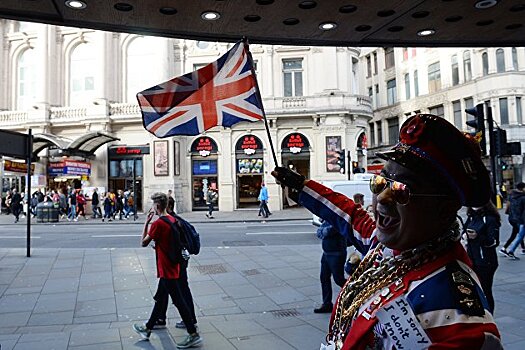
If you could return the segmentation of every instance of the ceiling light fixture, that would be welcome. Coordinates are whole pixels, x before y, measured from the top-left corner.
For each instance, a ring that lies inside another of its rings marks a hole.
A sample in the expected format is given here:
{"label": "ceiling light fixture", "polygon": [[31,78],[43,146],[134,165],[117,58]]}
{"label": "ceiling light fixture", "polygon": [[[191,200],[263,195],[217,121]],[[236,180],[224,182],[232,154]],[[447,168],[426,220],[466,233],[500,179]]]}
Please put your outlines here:
{"label": "ceiling light fixture", "polygon": [[482,0],[475,3],[475,7],[478,9],[486,9],[494,6],[497,5],[498,1],[496,0]]}
{"label": "ceiling light fixture", "polygon": [[338,25],[334,22],[324,22],[320,24],[319,25],[319,29],[326,31],[332,30],[336,28],[337,26]]}
{"label": "ceiling light fixture", "polygon": [[220,14],[218,12],[212,11],[206,11],[201,14],[201,18],[205,20],[211,21],[216,20],[220,18]]}
{"label": "ceiling light fixture", "polygon": [[433,29],[424,29],[417,32],[417,35],[423,37],[434,35],[436,31]]}
{"label": "ceiling light fixture", "polygon": [[66,2],[65,0],[65,5],[70,8],[75,9],[84,9],[88,6],[87,5],[84,1],[74,0],[67,0]]}

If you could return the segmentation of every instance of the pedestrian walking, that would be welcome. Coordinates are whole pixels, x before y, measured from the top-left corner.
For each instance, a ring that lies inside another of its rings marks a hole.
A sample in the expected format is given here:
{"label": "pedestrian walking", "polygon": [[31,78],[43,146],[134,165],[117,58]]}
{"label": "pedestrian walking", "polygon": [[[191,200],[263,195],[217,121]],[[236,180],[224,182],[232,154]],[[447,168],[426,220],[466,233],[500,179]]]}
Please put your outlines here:
{"label": "pedestrian walking", "polygon": [[501,224],[501,218],[495,206],[490,201],[482,207],[468,208],[467,213],[467,219],[465,223],[467,242],[467,252],[473,263],[473,268],[480,280],[480,282],[487,299],[491,313],[494,313],[494,299],[492,291],[493,279],[498,266],[498,262],[496,249],[499,244],[499,232]]}
{"label": "pedestrian walking", "polygon": [[98,217],[102,218],[103,216],[101,212],[100,205],[100,201],[98,191],[99,190],[95,187],[93,191],[93,193],[91,197],[92,213],[93,213],[92,216],[95,220]]}
{"label": "pedestrian walking", "polygon": [[104,220],[107,219],[108,219],[108,223],[112,221],[112,201],[109,193],[105,193],[104,198],[103,204],[104,206],[104,217],[102,218],[102,222],[106,221]]}
{"label": "pedestrian walking", "polygon": [[317,231],[317,237],[322,240],[322,251],[320,278],[322,293],[322,305],[318,308],[314,309],[314,313],[331,313],[333,308],[332,295],[332,276],[338,287],[343,287],[346,281],[344,274],[344,269],[347,253],[347,241],[346,237],[337,231],[333,226],[324,221]]}
{"label": "pedestrian walking", "polygon": [[211,188],[208,188],[206,195],[206,203],[208,206],[208,212],[206,215],[209,219],[213,219],[214,217],[213,218],[214,203],[217,202],[218,196],[215,189]]}
{"label": "pedestrian walking", "polygon": [[[521,182],[516,185],[516,189],[512,190],[509,196],[509,201],[506,212],[508,215],[508,220],[511,225],[512,229],[510,236],[502,248],[499,250],[501,254],[514,260],[520,260],[514,255],[515,248],[512,250],[506,250],[516,239],[520,231],[520,227],[525,223],[525,183]],[[521,251],[523,255],[525,252],[525,246],[523,240],[523,234],[518,241],[521,246]]]}
{"label": "pedestrian walking", "polygon": [[[157,276],[159,279],[154,308],[148,321],[144,325],[134,324],[133,329],[144,339],[149,339],[152,330],[163,313],[165,295],[169,295],[180,314],[185,324],[188,335],[183,341],[176,344],[177,348],[188,348],[196,346],[202,343],[202,339],[197,330],[193,322],[190,310],[184,299],[180,278],[180,263],[184,259],[182,255],[182,248],[180,237],[172,231],[171,227],[163,218],[175,225],[176,219],[168,214],[166,210],[168,201],[166,194],[162,193],[156,193],[151,196],[153,202],[153,206],[148,212],[142,235],[141,245],[146,248],[153,240],[155,244],[157,271]],[[155,214],[160,218],[153,222],[150,228],[149,226]]]}
{"label": "pedestrian walking", "polygon": [[374,221],[362,207],[345,196],[284,167],[277,167],[272,173],[302,205],[343,233],[365,257],[340,292],[330,322],[326,345],[320,348],[339,350],[440,348],[473,349],[502,349],[501,338],[478,279],[471,267],[472,263],[459,240],[461,233],[456,217],[461,206],[482,207],[490,200],[490,176],[481,158],[480,148],[474,137],[464,134],[442,117],[425,114],[418,114],[407,119],[400,128],[399,142],[392,149],[375,155],[387,161],[380,174],[370,178],[370,189],[373,194]]}
{"label": "pedestrian walking", "polygon": [[77,214],[77,220],[81,215],[86,221],[87,219],[87,218],[85,214],[85,206],[87,202],[82,190],[78,190],[77,197],[77,209],[78,207]]}
{"label": "pedestrian walking", "polygon": [[68,207],[69,205],[68,221],[74,220],[72,221],[77,221],[76,209],[77,207],[77,198],[76,191],[75,189],[71,189],[71,191],[68,196]]}
{"label": "pedestrian walking", "polygon": [[22,211],[22,198],[20,194],[16,188],[12,188],[12,195],[10,204],[11,210],[15,218],[14,222],[16,223],[19,221],[19,217]]}
{"label": "pedestrian walking", "polygon": [[264,218],[268,218],[272,213],[269,211],[268,204],[267,205],[269,198],[267,187],[266,188],[264,181],[261,185],[260,193],[259,194],[258,199],[260,203],[258,216],[262,216],[260,215],[262,214]]}
{"label": "pedestrian walking", "polygon": [[68,213],[68,200],[64,192],[66,191],[63,189],[61,189],[59,195],[59,210],[62,220]]}

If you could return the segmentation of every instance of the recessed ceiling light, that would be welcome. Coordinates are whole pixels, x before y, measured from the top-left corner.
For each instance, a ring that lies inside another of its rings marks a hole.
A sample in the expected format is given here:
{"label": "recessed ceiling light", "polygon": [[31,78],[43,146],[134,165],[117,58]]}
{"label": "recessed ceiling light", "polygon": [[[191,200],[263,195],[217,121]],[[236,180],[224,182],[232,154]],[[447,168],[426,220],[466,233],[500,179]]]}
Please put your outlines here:
{"label": "recessed ceiling light", "polygon": [[497,5],[498,1],[496,0],[482,0],[475,3],[475,7],[479,9],[486,9],[494,6]]}
{"label": "recessed ceiling light", "polygon": [[74,0],[67,0],[66,2],[65,0],[65,5],[70,8],[75,9],[84,9],[88,6],[87,5],[84,1]]}
{"label": "recessed ceiling light", "polygon": [[320,24],[319,25],[319,29],[326,31],[332,30],[336,28],[337,26],[338,25],[334,22],[324,22]]}
{"label": "recessed ceiling light", "polygon": [[211,21],[216,20],[220,18],[220,14],[218,12],[214,11],[206,11],[202,13],[201,16],[202,19]]}
{"label": "recessed ceiling light", "polygon": [[419,36],[423,36],[422,37],[434,35],[436,31],[433,29],[424,29],[417,32],[418,37]]}

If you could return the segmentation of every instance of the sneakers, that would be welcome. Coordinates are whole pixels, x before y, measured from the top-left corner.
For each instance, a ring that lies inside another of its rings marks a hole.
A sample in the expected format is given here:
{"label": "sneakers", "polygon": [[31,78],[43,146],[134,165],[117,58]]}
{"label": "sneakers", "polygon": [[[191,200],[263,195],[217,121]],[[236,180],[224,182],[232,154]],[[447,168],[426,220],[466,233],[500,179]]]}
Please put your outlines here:
{"label": "sneakers", "polygon": [[322,304],[321,307],[314,309],[314,313],[331,313],[333,308],[333,306],[331,305]]}
{"label": "sneakers", "polygon": [[520,254],[523,255],[525,255],[525,249],[522,249]]}
{"label": "sneakers", "polygon": [[158,319],[155,323],[154,327],[152,328],[157,329],[166,328],[166,325],[167,323],[165,319]]}
{"label": "sneakers", "polygon": [[507,253],[509,258],[512,260],[520,260],[520,258],[516,257],[513,253],[509,252]]}
{"label": "sneakers", "polygon": [[175,324],[175,327],[179,329],[186,329],[186,326],[183,320],[181,320]]}
{"label": "sneakers", "polygon": [[133,326],[133,330],[137,333],[145,340],[149,340],[149,338],[151,334],[151,330],[149,329],[144,325],[134,324]]}
{"label": "sneakers", "polygon": [[509,253],[507,252],[505,248],[501,248],[499,251],[502,255],[506,257],[510,257]]}
{"label": "sneakers", "polygon": [[176,344],[177,348],[182,349],[193,347],[200,345],[202,343],[202,339],[198,333],[194,333],[187,336],[182,342]]}

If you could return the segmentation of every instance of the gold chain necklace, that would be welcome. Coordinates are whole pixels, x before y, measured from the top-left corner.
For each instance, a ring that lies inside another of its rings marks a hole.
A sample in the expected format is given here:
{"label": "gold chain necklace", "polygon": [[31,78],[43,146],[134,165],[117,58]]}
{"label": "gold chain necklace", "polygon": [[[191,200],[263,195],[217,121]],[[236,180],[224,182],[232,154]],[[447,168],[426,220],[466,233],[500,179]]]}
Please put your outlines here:
{"label": "gold chain necklace", "polygon": [[[428,262],[436,259],[449,245],[452,242],[451,235],[445,235],[423,246],[405,251],[395,257],[391,256],[382,258],[378,266],[373,266],[385,247],[380,243],[376,246],[372,252],[365,257],[356,270],[347,281],[343,287],[340,293],[333,322],[330,331],[326,337],[327,341],[333,341],[337,349],[341,349],[345,338],[348,333],[350,326],[358,311],[365,301],[377,292],[402,277],[411,270],[419,267]],[[452,237],[456,236],[454,231]]]}

